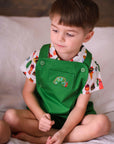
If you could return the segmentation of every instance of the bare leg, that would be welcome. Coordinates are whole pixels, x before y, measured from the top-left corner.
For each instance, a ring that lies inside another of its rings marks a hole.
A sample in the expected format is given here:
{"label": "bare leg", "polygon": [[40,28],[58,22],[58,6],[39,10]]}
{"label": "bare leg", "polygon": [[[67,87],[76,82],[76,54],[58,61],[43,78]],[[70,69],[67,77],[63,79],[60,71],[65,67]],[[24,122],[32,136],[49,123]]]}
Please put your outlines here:
{"label": "bare leg", "polygon": [[72,131],[65,139],[66,142],[78,142],[82,141],[81,142],[90,140],[104,135],[108,134],[109,131],[111,126],[109,121],[107,117],[103,115],[89,115],[85,116],[85,117],[82,122],[81,125],[75,127]]}
{"label": "bare leg", "polygon": [[11,133],[10,130],[9,126],[8,125],[5,121],[1,120],[0,121],[0,144],[6,143],[10,138]]}
{"label": "bare leg", "polygon": [[[67,142],[78,142],[87,141],[104,135],[108,133],[110,129],[110,123],[107,117],[103,115],[88,115],[87,117],[86,115],[81,124],[81,125],[76,126],[72,131],[65,139],[64,141]],[[47,139],[47,136],[39,137],[35,137],[28,135],[24,133],[20,133],[18,136],[19,139],[24,140],[38,144],[40,143],[38,142],[45,143],[46,143]],[[52,136],[54,134],[52,129],[50,132],[50,136]],[[104,126],[105,124],[105,128]]]}
{"label": "bare leg", "polygon": [[32,113],[28,110],[17,110],[11,109],[7,111],[4,116],[4,120],[10,125],[12,133],[13,133],[13,137],[23,140],[24,140],[34,143],[43,143],[43,142],[45,143],[48,137],[49,136],[54,134],[57,130],[53,129],[51,129],[51,130],[47,132],[43,132],[38,129],[38,121]]}
{"label": "bare leg", "polygon": [[[30,111],[26,110],[9,110],[4,117],[4,118],[9,124],[10,125],[13,132],[24,132],[17,135],[17,138],[24,140],[26,140],[30,142],[35,142],[35,143],[39,142],[46,141],[46,140],[48,136],[52,136],[57,130],[52,129],[48,132],[45,133],[38,130],[38,120],[36,120],[34,116]],[[102,136],[108,133],[110,129],[110,123],[107,117],[103,115],[86,115],[82,121],[81,125],[76,126],[69,134],[65,139],[65,142],[74,142],[87,141],[95,138],[98,137]],[[17,122],[14,125],[14,119],[16,122],[16,118],[18,118]],[[15,114],[10,114],[13,112]],[[104,126],[105,124],[105,128]]]}
{"label": "bare leg", "polygon": [[29,141],[30,143],[41,144],[45,144],[48,138],[48,136],[35,137],[27,134],[25,133],[17,133],[19,134],[12,136],[15,138],[25,141]]}
{"label": "bare leg", "polygon": [[[4,116],[4,120],[10,125],[11,129],[11,130],[13,133],[22,132],[22,131],[26,133],[32,133],[34,134],[37,129],[38,131],[38,122],[35,118],[34,116],[30,111],[26,110],[18,110],[10,109],[7,111],[6,112]],[[32,130],[35,129],[34,131]]]}

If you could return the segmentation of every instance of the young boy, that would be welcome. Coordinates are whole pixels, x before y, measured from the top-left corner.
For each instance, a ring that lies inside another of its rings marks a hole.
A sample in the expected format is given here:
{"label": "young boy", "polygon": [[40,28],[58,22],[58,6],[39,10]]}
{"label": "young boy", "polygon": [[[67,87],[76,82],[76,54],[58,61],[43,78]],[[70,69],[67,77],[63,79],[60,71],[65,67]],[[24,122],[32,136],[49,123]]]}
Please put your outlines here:
{"label": "young boy", "polygon": [[9,126],[8,125],[5,121],[1,120],[0,121],[0,144],[6,143],[10,138],[11,133],[10,130]]}
{"label": "young boy", "polygon": [[91,0],[56,0],[53,4],[50,12],[51,26],[51,44],[44,45],[41,49],[39,54],[36,50],[30,57],[29,57],[21,67],[22,71],[26,74],[26,80],[23,91],[23,96],[26,103],[28,107],[28,110],[8,110],[5,115],[4,118],[9,124],[13,133],[15,134],[14,137],[36,143],[61,144],[63,141],[68,142],[74,142],[87,141],[106,134],[110,131],[110,123],[108,118],[104,115],[97,115],[93,107],[93,103],[89,101],[92,92],[103,88],[100,72],[99,65],[93,60],[92,55],[83,45],[83,42],[89,41],[94,34],[93,29],[95,25],[98,20],[99,14],[97,5]]}

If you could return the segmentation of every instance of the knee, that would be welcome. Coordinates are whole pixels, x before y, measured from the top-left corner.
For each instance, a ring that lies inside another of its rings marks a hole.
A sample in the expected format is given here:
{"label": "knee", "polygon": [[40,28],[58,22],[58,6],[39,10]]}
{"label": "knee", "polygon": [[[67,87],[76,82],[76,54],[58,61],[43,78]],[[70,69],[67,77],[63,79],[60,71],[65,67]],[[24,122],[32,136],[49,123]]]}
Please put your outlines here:
{"label": "knee", "polygon": [[18,125],[19,121],[19,119],[17,113],[15,109],[10,109],[5,112],[7,113],[5,113],[3,118],[5,122],[6,121],[10,126],[17,125]]}
{"label": "knee", "polygon": [[111,128],[111,123],[108,117],[102,114],[101,114],[97,116],[96,125],[96,133],[100,133],[102,135],[100,136],[108,134]]}

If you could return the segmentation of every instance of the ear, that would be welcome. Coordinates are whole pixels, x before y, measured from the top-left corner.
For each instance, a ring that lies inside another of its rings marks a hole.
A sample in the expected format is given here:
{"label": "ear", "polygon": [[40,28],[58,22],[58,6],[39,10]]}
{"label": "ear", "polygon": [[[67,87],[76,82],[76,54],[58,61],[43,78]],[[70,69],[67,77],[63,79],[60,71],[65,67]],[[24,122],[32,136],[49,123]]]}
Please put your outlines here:
{"label": "ear", "polygon": [[84,41],[84,42],[88,42],[92,37],[94,35],[94,31],[90,31],[90,32],[86,34]]}

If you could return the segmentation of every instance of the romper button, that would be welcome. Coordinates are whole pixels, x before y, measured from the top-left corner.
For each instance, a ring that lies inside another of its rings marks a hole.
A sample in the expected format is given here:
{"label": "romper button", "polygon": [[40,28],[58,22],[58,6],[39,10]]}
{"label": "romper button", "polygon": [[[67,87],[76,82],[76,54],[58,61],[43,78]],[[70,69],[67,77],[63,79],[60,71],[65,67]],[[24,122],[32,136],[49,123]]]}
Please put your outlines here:
{"label": "romper button", "polygon": [[45,61],[40,61],[40,65],[42,66],[45,65]]}
{"label": "romper button", "polygon": [[85,72],[85,68],[81,68],[81,72]]}

